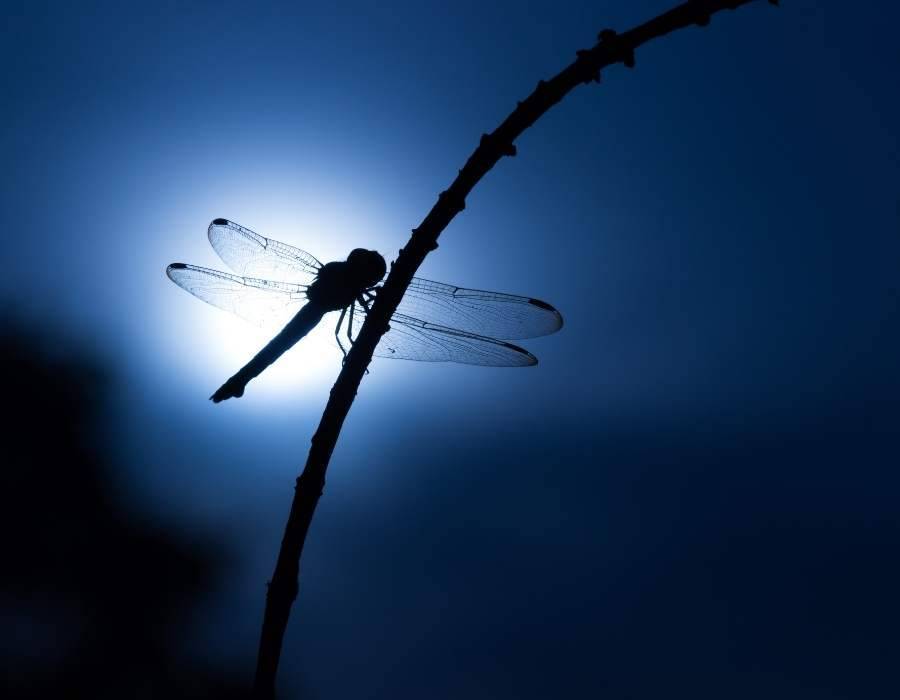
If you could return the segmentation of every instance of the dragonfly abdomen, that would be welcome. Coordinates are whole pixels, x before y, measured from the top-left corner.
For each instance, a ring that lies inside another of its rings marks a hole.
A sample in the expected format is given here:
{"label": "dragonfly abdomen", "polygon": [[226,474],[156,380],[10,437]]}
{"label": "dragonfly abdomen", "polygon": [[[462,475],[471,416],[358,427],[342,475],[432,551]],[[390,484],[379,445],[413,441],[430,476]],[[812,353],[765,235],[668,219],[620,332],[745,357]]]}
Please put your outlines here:
{"label": "dragonfly abdomen", "polygon": [[329,310],[310,299],[276,336],[240,370],[223,385],[211,398],[215,402],[243,395],[246,384],[257,376],[300,340],[313,330]]}

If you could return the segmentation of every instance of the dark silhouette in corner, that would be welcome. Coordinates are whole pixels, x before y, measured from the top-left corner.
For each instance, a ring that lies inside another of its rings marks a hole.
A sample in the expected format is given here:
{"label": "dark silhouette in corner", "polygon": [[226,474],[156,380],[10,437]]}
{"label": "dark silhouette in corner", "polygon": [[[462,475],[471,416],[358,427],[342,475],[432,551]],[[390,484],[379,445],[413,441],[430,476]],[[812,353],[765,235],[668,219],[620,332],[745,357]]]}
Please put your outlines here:
{"label": "dark silhouette in corner", "polygon": [[5,698],[245,698],[246,692],[230,675],[176,657],[171,648],[176,637],[184,631],[189,612],[214,582],[221,554],[143,524],[116,502],[107,483],[113,469],[105,456],[100,417],[106,379],[91,363],[71,355],[51,356],[44,351],[55,339],[27,332],[21,325],[6,323],[2,329],[2,384],[9,409],[4,422],[4,452],[0,508],[0,525],[4,539],[0,601],[3,622],[2,657]]}

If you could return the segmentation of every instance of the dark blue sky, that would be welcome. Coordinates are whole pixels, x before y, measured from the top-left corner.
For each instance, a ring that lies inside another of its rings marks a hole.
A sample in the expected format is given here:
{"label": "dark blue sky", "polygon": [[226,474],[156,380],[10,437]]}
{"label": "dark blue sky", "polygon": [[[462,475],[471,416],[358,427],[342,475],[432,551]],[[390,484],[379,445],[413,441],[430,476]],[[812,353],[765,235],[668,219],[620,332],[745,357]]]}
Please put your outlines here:
{"label": "dark blue sky", "polygon": [[[424,277],[547,299],[567,321],[561,334],[525,343],[542,361],[534,370],[497,370],[376,360],[345,427],[304,555],[301,593],[286,640],[281,681],[314,697],[543,698],[549,697],[858,698],[897,695],[894,661],[900,651],[898,461],[900,193],[897,9],[889,3],[787,2],[777,11],[763,2],[655,43],[638,53],[636,70],[609,69],[602,85],[578,89],[519,140],[519,157],[505,160],[479,185],[420,272]],[[29,3],[7,8],[0,48],[4,66],[0,129],[5,266],[0,289],[8,310],[100,356],[117,380],[104,430],[122,469],[116,485],[157,526],[217,538],[233,552],[227,577],[191,621],[184,648],[251,674],[264,596],[297,473],[339,365],[339,355],[308,342],[250,387],[245,398],[215,407],[205,398],[265,342],[265,336],[186,295],[164,277],[165,264],[176,260],[221,268],[204,235],[209,220],[222,216],[331,260],[360,245],[393,256],[477,143],[542,79],[564,66],[604,27],[626,28],[669,7],[669,1],[592,2],[313,5]]]}

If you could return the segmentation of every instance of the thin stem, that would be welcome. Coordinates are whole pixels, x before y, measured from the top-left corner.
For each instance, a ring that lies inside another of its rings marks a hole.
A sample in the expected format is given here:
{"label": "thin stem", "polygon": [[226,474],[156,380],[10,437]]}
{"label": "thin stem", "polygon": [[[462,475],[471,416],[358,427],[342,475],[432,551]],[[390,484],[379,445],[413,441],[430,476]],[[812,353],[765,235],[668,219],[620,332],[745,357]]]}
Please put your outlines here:
{"label": "thin stem", "polygon": [[363,324],[332,389],[319,425],[313,437],[305,468],[297,480],[294,497],[273,576],[268,588],[254,688],[256,698],[274,698],[275,679],[284,635],[292,604],[297,594],[300,557],[313,514],[324,487],[326,470],[342,427],[380,338],[389,328],[389,322],[417,270],[429,252],[436,250],[438,237],[456,215],[465,208],[466,197],[487,172],[503,157],[516,155],[515,140],[577,85],[599,81],[601,69],[619,62],[633,68],[635,50],[647,42],[691,25],[706,26],[712,15],[726,9],[733,9],[759,0],[694,0],[684,3],[621,35],[607,29],[600,33],[598,43],[590,49],[577,52],[577,59],[551,79],[539,82],[534,90],[492,133],[483,135],[479,144],[448,189],[442,192],[437,201],[400,253]]}

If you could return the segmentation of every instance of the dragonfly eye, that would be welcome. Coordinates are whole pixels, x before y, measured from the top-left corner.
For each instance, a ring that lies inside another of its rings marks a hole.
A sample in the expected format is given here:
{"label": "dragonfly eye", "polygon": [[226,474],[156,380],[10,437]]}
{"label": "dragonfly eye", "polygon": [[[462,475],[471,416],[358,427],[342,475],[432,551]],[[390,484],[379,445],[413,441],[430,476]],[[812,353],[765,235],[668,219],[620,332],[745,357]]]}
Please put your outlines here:
{"label": "dragonfly eye", "polygon": [[386,263],[383,257],[375,251],[358,248],[353,250],[348,257],[347,261],[354,269],[357,273],[361,282],[365,287],[369,287],[373,286],[383,278],[387,270]]}

